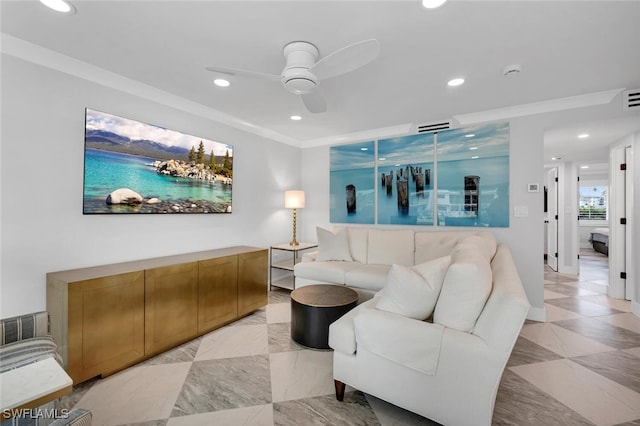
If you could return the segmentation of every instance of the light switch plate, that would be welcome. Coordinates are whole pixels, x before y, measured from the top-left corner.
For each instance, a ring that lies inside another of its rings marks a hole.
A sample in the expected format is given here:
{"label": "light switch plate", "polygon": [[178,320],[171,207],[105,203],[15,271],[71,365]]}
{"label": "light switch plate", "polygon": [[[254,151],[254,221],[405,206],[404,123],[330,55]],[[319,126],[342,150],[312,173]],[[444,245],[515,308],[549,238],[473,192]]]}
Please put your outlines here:
{"label": "light switch plate", "polygon": [[514,217],[528,217],[528,206],[515,206],[514,209]]}

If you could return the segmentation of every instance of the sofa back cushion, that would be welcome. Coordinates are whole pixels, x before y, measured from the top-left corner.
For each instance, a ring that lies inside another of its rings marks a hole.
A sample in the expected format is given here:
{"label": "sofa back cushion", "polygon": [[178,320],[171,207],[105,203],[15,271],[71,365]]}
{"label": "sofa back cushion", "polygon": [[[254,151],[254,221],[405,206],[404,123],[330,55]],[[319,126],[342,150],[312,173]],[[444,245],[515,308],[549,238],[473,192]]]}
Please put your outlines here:
{"label": "sofa back cushion", "polygon": [[367,263],[389,265],[397,264],[411,267],[414,263],[414,230],[385,230],[369,229],[368,235]]}
{"label": "sofa back cushion", "polygon": [[355,261],[362,263],[367,263],[368,228],[349,227],[348,230],[349,240],[349,244],[351,255]]}
{"label": "sofa back cushion", "polygon": [[495,253],[497,245],[495,238],[491,232],[485,231],[477,231],[428,231],[415,233],[415,264],[420,264],[450,254],[459,242],[471,236],[477,235],[481,237],[484,242],[482,246],[484,250],[491,259]]}
{"label": "sofa back cushion", "polygon": [[480,236],[471,236],[457,244],[451,253],[451,264],[445,276],[441,292],[434,311],[434,321],[447,327],[466,332],[472,331],[479,316],[483,309],[492,288],[492,270],[486,254],[486,241]]}

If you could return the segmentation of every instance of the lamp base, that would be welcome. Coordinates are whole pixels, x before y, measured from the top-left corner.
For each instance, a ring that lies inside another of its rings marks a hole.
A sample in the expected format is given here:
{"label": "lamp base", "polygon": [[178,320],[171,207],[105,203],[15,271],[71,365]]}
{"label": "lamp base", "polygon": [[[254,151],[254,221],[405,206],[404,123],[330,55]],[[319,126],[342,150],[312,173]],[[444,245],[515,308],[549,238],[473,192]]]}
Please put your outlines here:
{"label": "lamp base", "polygon": [[296,239],[296,221],[297,213],[296,208],[293,208],[293,230],[292,241],[288,244],[291,246],[298,246],[299,244]]}

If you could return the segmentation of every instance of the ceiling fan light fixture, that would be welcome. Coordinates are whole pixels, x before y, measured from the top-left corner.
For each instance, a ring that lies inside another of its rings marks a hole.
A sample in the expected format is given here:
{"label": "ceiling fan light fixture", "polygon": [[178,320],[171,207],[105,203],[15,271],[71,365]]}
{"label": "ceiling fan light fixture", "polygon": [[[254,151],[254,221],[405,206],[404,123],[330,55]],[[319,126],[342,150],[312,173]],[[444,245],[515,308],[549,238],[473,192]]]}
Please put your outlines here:
{"label": "ceiling fan light fixture", "polygon": [[431,9],[438,8],[448,0],[422,0],[421,2],[423,7],[429,9]]}
{"label": "ceiling fan light fixture", "polygon": [[39,0],[42,4],[55,11],[67,14],[75,14],[75,7],[69,2],[65,0]]}
{"label": "ceiling fan light fixture", "polygon": [[308,68],[300,68],[296,67],[294,68],[284,69],[282,77],[282,84],[287,90],[295,94],[307,94],[313,91],[317,84],[317,79],[315,75],[310,72]]}

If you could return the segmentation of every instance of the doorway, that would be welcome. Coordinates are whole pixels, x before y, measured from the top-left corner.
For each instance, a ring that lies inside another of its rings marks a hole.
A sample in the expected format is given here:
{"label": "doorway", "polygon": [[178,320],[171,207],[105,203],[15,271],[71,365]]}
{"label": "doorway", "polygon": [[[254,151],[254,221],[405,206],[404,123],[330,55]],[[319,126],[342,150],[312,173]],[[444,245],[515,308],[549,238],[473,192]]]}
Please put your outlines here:
{"label": "doorway", "polygon": [[553,271],[558,272],[558,169],[555,167],[548,170],[547,175],[547,181],[548,185],[547,192],[547,237],[546,235],[547,243],[546,251],[547,255],[547,264]]}

